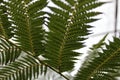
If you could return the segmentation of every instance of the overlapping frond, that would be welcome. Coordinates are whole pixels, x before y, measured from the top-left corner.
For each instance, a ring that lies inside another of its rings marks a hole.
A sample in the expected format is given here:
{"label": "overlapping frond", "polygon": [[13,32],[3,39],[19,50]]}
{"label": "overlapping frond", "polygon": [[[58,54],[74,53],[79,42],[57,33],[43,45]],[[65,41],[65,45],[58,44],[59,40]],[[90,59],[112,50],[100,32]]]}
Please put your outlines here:
{"label": "overlapping frond", "polygon": [[20,59],[19,59],[12,63],[0,69],[0,80],[32,80],[38,78],[39,74],[43,74],[45,69],[43,68],[45,68],[42,64],[41,65],[39,60],[34,58],[35,57],[30,56],[26,55],[28,56],[25,56]]}
{"label": "overlapping frond", "polygon": [[116,74],[120,69],[120,44],[119,46],[120,42],[120,39],[116,38],[114,38],[114,42],[110,42],[110,45],[106,45],[106,49],[103,50],[103,52],[99,52],[98,56],[94,57],[94,59],[89,59],[89,63],[86,65],[81,67],[80,70],[76,76],[74,80],[116,80],[115,76],[112,74]]}
{"label": "overlapping frond", "polygon": [[4,1],[0,1],[0,35],[2,35],[9,39],[9,38],[13,37],[13,34],[10,21],[8,20],[9,18],[8,17],[7,8],[4,4],[3,5]]}
{"label": "overlapping frond", "polygon": [[104,45],[105,47],[106,42],[105,44],[105,40],[108,34],[106,34],[99,42],[93,45],[87,53],[88,54],[85,59],[84,64],[83,62],[82,66],[86,66],[90,63],[88,62],[99,56],[99,53],[102,49]]}
{"label": "overlapping frond", "polygon": [[45,31],[43,29],[44,19],[43,15],[46,13],[41,10],[47,5],[47,0],[38,0],[33,2],[30,0],[11,0],[5,3],[6,7],[7,5],[8,11],[10,18],[9,18],[13,26],[12,27],[14,28],[14,32],[15,34],[13,40],[17,42],[19,46],[21,46],[25,51],[29,51],[35,56],[37,56],[43,53],[44,49],[44,37]]}
{"label": "overlapping frond", "polygon": [[64,2],[60,0],[52,0],[53,3],[59,7],[56,7],[58,8],[49,6],[50,9],[52,10],[53,14],[49,13],[50,19],[49,17],[48,27],[50,30],[50,32],[48,32],[48,36],[46,50],[46,54],[44,56],[49,60],[46,60],[46,62],[57,69],[61,72],[67,71],[73,69],[74,65],[74,61],[72,61],[77,59],[75,57],[79,55],[79,53],[72,50],[74,50],[79,49],[83,47],[83,45],[82,41],[86,40],[85,39],[84,36],[86,36],[90,33],[88,29],[89,28],[93,27],[87,24],[88,23],[95,21],[97,20],[92,18],[92,17],[97,15],[101,13],[97,12],[91,11],[92,9],[97,7],[103,4],[104,3],[99,2],[96,0],[64,0],[67,2]]}
{"label": "overlapping frond", "polygon": [[102,48],[103,45],[105,45],[105,40],[108,35],[107,33],[98,43],[94,44],[92,48],[90,49],[95,50],[96,50],[100,48]]}
{"label": "overlapping frond", "polygon": [[5,65],[15,61],[17,58],[18,60],[19,55],[20,57],[21,50],[19,49],[15,46],[10,43],[4,39],[2,38],[0,38],[0,65]]}

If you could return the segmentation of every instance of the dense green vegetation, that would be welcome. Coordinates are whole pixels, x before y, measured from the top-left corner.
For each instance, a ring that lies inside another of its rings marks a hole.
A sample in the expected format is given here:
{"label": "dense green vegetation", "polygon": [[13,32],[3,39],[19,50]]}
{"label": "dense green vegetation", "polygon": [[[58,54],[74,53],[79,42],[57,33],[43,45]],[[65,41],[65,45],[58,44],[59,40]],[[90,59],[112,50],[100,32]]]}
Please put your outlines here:
{"label": "dense green vegetation", "polygon": [[[73,70],[75,66],[74,65],[77,58],[75,58],[85,53],[77,52],[75,50],[85,47],[83,41],[87,39],[86,37],[91,34],[89,29],[93,27],[87,23],[91,23],[99,19],[93,18],[93,17],[98,15],[102,13],[101,12],[97,12],[92,10],[104,4],[104,2],[100,2],[97,0],[63,0],[65,1],[59,0],[53,0],[49,1],[45,0],[7,0],[9,1],[0,0],[0,67],[0,80],[34,80],[40,76],[38,75],[45,75],[48,70],[48,68],[55,72],[66,80],[70,80],[72,79],[68,77],[63,74],[64,72],[68,72]],[[77,74],[73,77],[73,80],[116,80],[116,75],[119,75],[120,65],[120,39],[115,37],[113,42],[109,42],[109,45],[108,45],[104,43],[105,36],[100,42],[92,47],[90,52],[82,66],[79,70]],[[52,2],[57,6],[48,6],[48,2]],[[48,7],[51,11],[47,11],[43,10]],[[40,58],[40,56],[44,57],[44,60]],[[102,48],[103,44],[105,48],[105,49]],[[45,28],[46,26],[48,29],[47,31]]]}

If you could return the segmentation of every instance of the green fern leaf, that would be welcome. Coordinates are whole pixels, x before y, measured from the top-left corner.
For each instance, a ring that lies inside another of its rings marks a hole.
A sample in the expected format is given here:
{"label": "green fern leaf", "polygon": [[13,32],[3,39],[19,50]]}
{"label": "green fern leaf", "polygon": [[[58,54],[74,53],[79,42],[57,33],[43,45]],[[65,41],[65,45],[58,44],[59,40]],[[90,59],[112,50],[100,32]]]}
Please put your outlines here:
{"label": "green fern leaf", "polygon": [[102,49],[104,45],[105,47],[105,40],[108,34],[106,34],[98,43],[93,45],[91,49],[90,47],[90,50],[87,52],[88,54],[85,59],[84,64],[83,62],[82,66],[86,66],[90,63],[88,62],[91,61],[95,58],[99,56],[99,53]]}
{"label": "green fern leaf", "polygon": [[22,58],[17,60],[14,62],[6,66],[1,68],[0,71],[0,80],[30,80],[38,78],[38,77],[41,72],[40,73],[41,69],[41,63],[39,62],[40,61],[34,58],[35,57],[29,56],[28,55],[23,57]]}
{"label": "green fern leaf", "polygon": [[98,43],[93,45],[93,48],[90,48],[94,50],[102,47],[105,43],[106,42],[104,42],[108,34],[106,34]]}
{"label": "green fern leaf", "polygon": [[8,42],[4,39],[0,38],[0,65],[5,65],[15,61],[17,58],[18,60],[19,55],[20,57],[21,50],[16,47],[10,43]]}
{"label": "green fern leaf", "polygon": [[102,51],[104,52],[100,53],[100,51],[98,56],[97,56],[93,59],[89,59],[89,61],[87,65],[81,67],[80,70],[76,76],[74,80],[81,80],[79,79],[84,80],[99,80],[97,79],[102,80],[117,80],[114,78],[116,77],[112,75],[115,74],[117,74],[120,68],[120,44],[119,46],[120,42],[120,39],[116,38],[114,38],[114,42],[110,42],[110,45],[106,45],[106,49]]}
{"label": "green fern leaf", "polygon": [[[89,11],[103,4],[95,0],[77,0],[79,1],[73,0],[66,0],[66,3],[62,2],[64,1],[56,0],[52,0],[53,3],[58,6],[58,8],[54,7],[48,7],[53,11],[53,15],[52,13],[47,14],[50,16],[48,24],[48,28],[50,29],[50,32],[48,32],[48,36],[46,48],[46,54],[43,56],[49,60],[46,60],[47,63],[52,66],[59,70],[61,72],[67,71],[73,69],[74,65],[74,60],[76,60],[76,58],[74,58],[80,54],[80,53],[74,51],[74,50],[82,48],[84,46],[82,42],[83,41],[85,40],[84,36],[87,36],[89,33],[88,27],[89,28],[93,27],[87,24],[97,20],[92,18],[92,17],[97,15],[101,13],[97,12]],[[67,3],[69,4],[66,4]],[[91,4],[88,4],[89,3]]]}
{"label": "green fern leaf", "polygon": [[3,1],[1,1],[0,4],[0,35],[2,35],[9,39],[14,36],[12,35],[15,33],[11,32],[12,30],[10,21],[7,19],[9,19],[8,16],[7,7],[5,5],[1,5],[5,2]]}
{"label": "green fern leaf", "polygon": [[33,2],[30,1],[32,0],[12,0],[7,2],[6,3],[7,7],[8,6],[9,15],[12,17],[10,19],[12,24],[15,26],[14,29],[15,35],[13,39],[13,40],[17,42],[19,46],[21,46],[23,50],[28,51],[32,53],[32,55],[37,56],[43,53],[44,51],[44,39],[45,31],[43,30],[44,18],[43,16],[45,12],[41,11],[47,4],[47,1],[45,0],[40,0]]}

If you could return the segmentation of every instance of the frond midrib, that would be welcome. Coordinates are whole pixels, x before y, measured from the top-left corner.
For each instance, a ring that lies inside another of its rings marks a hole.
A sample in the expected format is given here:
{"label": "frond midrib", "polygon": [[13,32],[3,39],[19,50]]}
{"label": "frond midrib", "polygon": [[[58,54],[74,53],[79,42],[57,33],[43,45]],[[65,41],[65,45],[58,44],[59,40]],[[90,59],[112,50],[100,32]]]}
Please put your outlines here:
{"label": "frond midrib", "polygon": [[[68,35],[71,27],[72,23],[71,24],[68,20],[68,25],[67,23],[65,26],[66,30],[64,36],[63,37],[63,41],[62,39],[61,45],[59,50],[59,54],[58,65],[59,63],[58,68],[60,72],[60,68],[62,63],[61,59],[62,61],[62,52],[65,46]],[[69,20],[73,21],[74,18],[73,17],[75,14],[76,6],[77,4],[75,2],[74,7],[75,7],[72,11],[72,13],[71,11],[72,17],[70,14],[70,18],[67,20],[71,19]]]}
{"label": "frond midrib", "polygon": [[93,72],[92,70],[92,72],[88,77],[86,80],[90,80],[91,79],[91,75],[92,76],[97,73],[95,72],[97,71],[107,62],[111,59],[117,54],[118,54],[118,53],[120,50],[120,48],[119,48],[112,54],[110,54],[112,55],[105,60],[99,65],[97,65],[99,66],[95,68]]}
{"label": "frond midrib", "polygon": [[8,38],[8,37],[3,27],[1,20],[0,21],[0,29],[2,30],[0,30],[3,36],[7,38]]}
{"label": "frond midrib", "polygon": [[[31,49],[32,54],[35,55],[35,51],[34,50],[32,38],[31,29],[30,30],[31,26],[30,23],[30,19],[27,8],[26,6],[25,10],[26,14],[25,19],[26,17],[27,27],[28,32],[29,36],[28,34],[29,38],[28,36],[29,40]],[[27,5],[25,1],[24,3],[24,6]]]}

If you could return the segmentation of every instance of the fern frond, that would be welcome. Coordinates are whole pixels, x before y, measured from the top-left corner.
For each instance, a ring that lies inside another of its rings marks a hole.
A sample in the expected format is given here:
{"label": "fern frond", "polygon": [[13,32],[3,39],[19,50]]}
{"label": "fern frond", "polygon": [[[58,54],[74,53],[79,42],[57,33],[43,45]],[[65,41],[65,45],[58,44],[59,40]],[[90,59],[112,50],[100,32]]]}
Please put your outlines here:
{"label": "fern frond", "polygon": [[105,45],[105,43],[106,45],[105,40],[108,34],[106,34],[99,42],[93,45],[87,53],[88,54],[85,59],[84,64],[83,62],[82,66],[86,66],[90,63],[88,62],[91,61],[95,58],[99,56],[99,52],[103,50],[102,49]]}
{"label": "fern frond", "polygon": [[95,43],[91,49],[93,49],[93,50],[101,48],[104,44],[105,46],[105,42],[104,42],[108,34],[106,34],[96,45]]}
{"label": "fern frond", "polygon": [[42,63],[38,62],[40,61],[31,56],[25,55],[27,56],[25,56],[20,59],[19,59],[12,63],[6,66],[1,68],[0,71],[0,80],[30,80],[38,78],[38,76],[42,73],[43,74],[44,73],[44,69],[43,65],[40,64]]}
{"label": "fern frond", "polygon": [[37,56],[43,53],[44,51],[44,37],[45,31],[43,30],[44,18],[43,16],[45,12],[42,11],[42,9],[46,6],[47,2],[47,0],[38,0],[34,2],[30,2],[31,0],[13,0],[6,2],[7,7],[8,6],[9,15],[11,16],[10,19],[12,24],[14,24],[15,35],[13,40],[17,42],[19,46],[21,46],[25,51],[29,51],[30,52],[35,56]]}
{"label": "fern frond", "polygon": [[120,39],[116,38],[114,38],[114,42],[110,42],[110,45],[106,45],[106,49],[101,52],[98,53],[98,56],[94,57],[94,59],[89,59],[89,61],[87,65],[81,67],[80,70],[76,76],[74,80],[81,80],[79,79],[84,80],[116,80],[114,75],[112,74],[117,74],[120,68],[120,44],[119,46],[120,42]]}
{"label": "fern frond", "polygon": [[12,37],[13,37],[14,32],[13,34],[11,26],[12,25],[8,19],[9,19],[8,16],[7,7],[5,5],[1,5],[5,2],[3,1],[1,1],[0,4],[0,35],[2,35],[9,39]]}
{"label": "fern frond", "polygon": [[[48,28],[50,29],[50,32],[48,32],[48,36],[46,50],[46,54],[43,56],[49,60],[46,60],[47,63],[52,66],[59,70],[61,72],[67,71],[73,69],[74,65],[74,61],[72,61],[77,59],[75,57],[79,55],[80,53],[73,51],[74,50],[82,48],[84,46],[82,42],[83,41],[85,40],[84,36],[86,36],[90,33],[89,32],[88,28],[93,27],[87,24],[97,20],[92,18],[92,17],[97,15],[100,14],[99,12],[89,11],[103,4],[95,0],[66,0],[66,3],[60,0],[52,0],[53,3],[58,6],[58,8],[49,6],[49,8],[53,11],[53,15],[52,13],[47,14],[50,16],[48,24]],[[69,4],[66,4],[67,3]]]}
{"label": "fern frond", "polygon": [[[22,53],[26,53],[29,54],[29,55],[27,55],[28,58],[32,57],[37,61],[38,59],[39,61],[40,69],[40,73],[42,76],[43,72],[45,76],[48,71],[47,70],[48,68],[55,72],[59,75],[67,80],[69,80],[67,77],[60,73],[59,72],[59,71],[47,64],[42,61],[44,60],[40,60],[40,59],[36,57],[36,58],[30,55],[30,54],[30,53],[21,49],[22,48],[18,46],[7,39],[1,36],[2,39],[1,40],[0,48],[1,52],[0,57],[1,55],[1,60],[0,61],[2,61],[0,65],[0,68],[3,68],[10,65],[15,64],[17,63],[15,62],[20,60],[22,64],[22,60],[24,65],[24,63],[23,58],[21,60],[21,56],[19,56],[18,52],[20,51],[21,52],[22,51]],[[8,75],[10,80],[11,78],[17,76],[20,76],[18,75],[10,75],[12,74],[9,75],[9,74],[5,76],[5,74],[8,73],[12,73],[8,71],[9,72],[6,72],[6,69],[5,72],[5,73],[0,75],[2,79],[2,77],[3,75],[5,79],[6,76],[7,80],[8,78],[7,79]],[[28,63],[29,65],[29,62],[30,64],[29,59],[27,59],[26,62],[25,64],[28,65],[26,63]],[[33,78],[32,76],[35,75],[39,75],[39,73],[34,74],[33,72],[33,75],[30,76]],[[24,58],[26,59],[26,55],[26,54],[22,56],[25,56]],[[16,53],[12,55],[11,55],[10,52],[12,53]],[[14,68],[16,67],[18,69],[18,66],[13,66],[15,67]],[[2,53],[4,49],[4,54],[2,54]],[[28,77],[28,75],[23,76],[26,77]],[[17,72],[18,70],[17,71],[16,69],[16,73],[18,73],[20,72]],[[13,68],[9,68],[12,70],[13,69],[14,70]],[[21,66],[19,65],[24,66],[21,64],[18,65]],[[21,72],[23,70],[22,68]],[[12,76],[13,77],[9,77],[11,76]],[[32,61],[34,61],[33,59]],[[16,78],[14,79],[16,80]],[[13,50],[15,51],[12,51]],[[8,64],[9,63],[11,64]]]}
{"label": "fern frond", "polygon": [[17,58],[18,60],[19,55],[20,57],[21,50],[19,49],[15,46],[8,42],[4,39],[0,38],[0,65],[5,65],[15,61]]}

